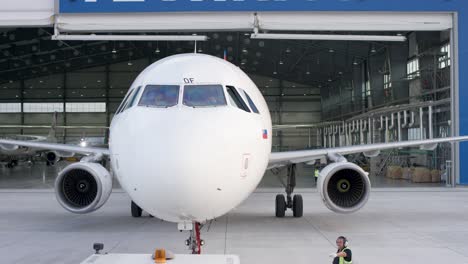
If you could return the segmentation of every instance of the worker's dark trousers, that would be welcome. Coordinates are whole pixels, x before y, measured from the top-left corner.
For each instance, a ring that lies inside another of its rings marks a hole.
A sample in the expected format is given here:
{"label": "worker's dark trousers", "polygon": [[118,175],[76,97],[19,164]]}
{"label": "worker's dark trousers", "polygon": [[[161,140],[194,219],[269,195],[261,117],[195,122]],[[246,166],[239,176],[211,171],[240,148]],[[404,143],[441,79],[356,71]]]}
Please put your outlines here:
{"label": "worker's dark trousers", "polygon": [[334,258],[332,263],[335,264],[339,264],[339,257],[336,257]]}

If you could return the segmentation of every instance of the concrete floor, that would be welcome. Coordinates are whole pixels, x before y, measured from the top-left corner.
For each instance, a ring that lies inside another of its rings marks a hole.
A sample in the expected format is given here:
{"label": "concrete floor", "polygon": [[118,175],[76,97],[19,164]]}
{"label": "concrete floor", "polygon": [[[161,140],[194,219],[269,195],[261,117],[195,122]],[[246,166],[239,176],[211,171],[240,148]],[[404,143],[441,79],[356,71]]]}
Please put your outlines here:
{"label": "concrete floor", "polygon": [[[319,200],[319,195],[312,189],[297,190],[304,195],[305,209],[304,217],[297,219],[290,217],[279,219],[274,217],[274,197],[281,189],[259,189],[245,202],[227,215],[213,222],[208,230],[204,229],[202,235],[207,244],[203,249],[204,253],[221,254],[226,253],[239,255],[242,263],[331,263],[328,254],[334,251],[335,238],[342,234],[349,238],[355,263],[425,263],[468,263],[468,253],[466,246],[468,235],[468,189],[419,188],[415,189],[375,189],[366,207],[358,213],[347,215],[338,215],[327,210]],[[149,253],[156,247],[164,247],[178,253],[187,253],[184,243],[187,234],[177,232],[175,224],[147,217],[137,219],[130,217],[128,195],[116,189],[105,206],[96,212],[86,215],[74,215],[63,210],[56,201],[52,190],[4,190],[0,192],[0,263],[79,263],[92,253],[92,243],[97,241],[105,243],[105,251],[117,253]]]}

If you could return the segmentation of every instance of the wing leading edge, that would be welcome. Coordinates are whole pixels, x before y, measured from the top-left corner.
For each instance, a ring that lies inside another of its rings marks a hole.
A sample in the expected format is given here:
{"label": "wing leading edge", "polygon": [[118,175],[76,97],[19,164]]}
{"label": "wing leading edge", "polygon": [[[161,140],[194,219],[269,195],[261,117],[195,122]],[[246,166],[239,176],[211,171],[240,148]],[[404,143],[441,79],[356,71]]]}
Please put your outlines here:
{"label": "wing leading edge", "polygon": [[86,154],[95,154],[110,155],[110,151],[106,148],[86,147],[81,147],[76,145],[72,145],[55,143],[28,141],[16,140],[0,139],[0,145],[7,146],[18,146],[31,148],[43,150],[49,150],[69,152],[73,153]]}
{"label": "wing leading edge", "polygon": [[456,137],[433,139],[409,141],[363,145],[349,146],[344,147],[297,151],[277,152],[271,153],[268,167],[269,169],[282,166],[293,163],[304,163],[335,155],[344,155],[356,153],[363,153],[367,156],[377,156],[381,150],[385,150],[394,148],[398,148],[419,146],[425,149],[434,149],[438,143],[468,141],[468,136],[459,136],[461,137]]}

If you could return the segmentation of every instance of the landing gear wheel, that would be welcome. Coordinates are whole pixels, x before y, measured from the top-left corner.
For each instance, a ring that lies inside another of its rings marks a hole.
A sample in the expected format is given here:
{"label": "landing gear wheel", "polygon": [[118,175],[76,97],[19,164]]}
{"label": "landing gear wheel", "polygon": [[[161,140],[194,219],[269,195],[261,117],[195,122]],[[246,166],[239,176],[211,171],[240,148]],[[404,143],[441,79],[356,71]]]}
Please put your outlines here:
{"label": "landing gear wheel", "polygon": [[297,218],[304,216],[303,215],[303,200],[301,195],[294,195],[293,198],[293,205],[292,209],[293,211],[293,216]]}
{"label": "landing gear wheel", "polygon": [[285,216],[286,206],[286,201],[284,195],[280,194],[279,193],[276,197],[276,202],[275,211],[276,217],[281,218]]}
{"label": "landing gear wheel", "polygon": [[142,209],[136,204],[132,201],[131,204],[131,213],[132,217],[136,217],[135,218],[143,216],[142,215]]}

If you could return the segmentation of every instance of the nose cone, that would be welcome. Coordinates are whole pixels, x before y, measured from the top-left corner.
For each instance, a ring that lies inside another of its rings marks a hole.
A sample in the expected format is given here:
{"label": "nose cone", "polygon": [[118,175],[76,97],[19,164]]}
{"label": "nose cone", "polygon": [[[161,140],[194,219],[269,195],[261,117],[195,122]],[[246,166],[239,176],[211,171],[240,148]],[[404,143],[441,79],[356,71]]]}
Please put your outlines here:
{"label": "nose cone", "polygon": [[[134,126],[126,127],[121,137],[128,137],[128,144],[120,144],[115,141],[120,137],[113,137],[113,151],[118,157],[117,174],[122,185],[136,203],[146,211],[159,218],[172,222],[191,221],[203,221],[223,215],[244,200],[257,185],[266,167],[269,148],[268,142],[262,138],[262,124],[251,118],[253,115],[241,112],[236,109],[222,107],[206,109],[190,109],[186,112],[175,109],[133,109]],[[155,111],[164,111],[164,114],[155,114]]]}

